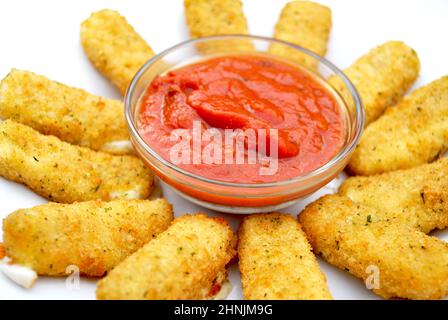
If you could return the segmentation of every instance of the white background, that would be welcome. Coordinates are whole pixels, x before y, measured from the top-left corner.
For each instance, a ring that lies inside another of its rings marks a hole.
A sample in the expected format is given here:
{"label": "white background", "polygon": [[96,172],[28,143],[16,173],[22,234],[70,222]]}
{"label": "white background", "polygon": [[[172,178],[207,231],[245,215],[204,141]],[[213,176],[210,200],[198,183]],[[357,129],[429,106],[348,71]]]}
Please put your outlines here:
{"label": "white background", "polygon": [[[182,0],[157,1],[153,0],[136,1],[102,0],[77,1],[71,0],[10,1],[0,0],[0,78],[4,77],[12,67],[32,71],[70,85],[83,88],[93,93],[113,98],[121,98],[115,90],[89,63],[83,53],[79,39],[79,25],[92,11],[107,8],[119,10],[157,53],[189,37],[185,22]],[[421,75],[414,87],[418,87],[448,73],[448,44],[446,36],[448,29],[448,1],[440,0],[399,0],[389,1],[343,0],[333,1],[320,1],[330,6],[333,13],[333,25],[327,58],[341,68],[347,67],[356,58],[378,44],[390,40],[401,40],[416,49],[422,64]],[[95,281],[82,279],[79,291],[67,289],[63,278],[53,279],[41,277],[33,288],[28,290],[18,287],[0,274],[0,299],[94,299]],[[270,36],[279,13],[285,1],[275,0],[245,0],[244,9],[252,34]],[[369,299],[378,297],[365,288],[361,281],[319,260],[323,270],[327,276],[330,289],[335,299]],[[0,218],[17,209],[47,202],[23,187],[0,178]],[[175,196],[171,191],[165,188],[165,195],[174,205],[176,215],[201,211],[209,212]],[[237,266],[232,266],[229,274],[234,288],[229,298],[242,299]],[[296,215],[310,199],[283,211]],[[235,228],[240,218],[225,214]],[[448,232],[439,232],[438,236],[448,239]],[[327,188],[322,192],[331,192],[333,188]],[[334,188],[339,182],[335,181],[330,186]]]}

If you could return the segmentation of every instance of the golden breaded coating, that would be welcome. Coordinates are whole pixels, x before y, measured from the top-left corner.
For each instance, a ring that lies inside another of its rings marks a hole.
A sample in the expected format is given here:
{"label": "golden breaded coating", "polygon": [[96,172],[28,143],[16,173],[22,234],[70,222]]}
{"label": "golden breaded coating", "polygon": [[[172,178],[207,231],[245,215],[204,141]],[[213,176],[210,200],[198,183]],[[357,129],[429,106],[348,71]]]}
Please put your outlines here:
{"label": "golden breaded coating", "polygon": [[0,243],[0,260],[4,258],[6,255],[6,251],[5,247],[3,243]]}
{"label": "golden breaded coating", "polygon": [[285,214],[272,213],[247,216],[241,224],[238,235],[238,247],[239,267],[241,275],[244,298],[251,300],[259,300],[286,299],[290,300],[307,299],[331,299],[331,295],[327,287],[325,276],[320,270],[307,239],[299,224],[292,216]]}
{"label": "golden breaded coating", "polygon": [[170,227],[132,255],[127,258],[98,283],[97,290],[97,298],[114,300],[119,299],[206,299],[211,297],[219,288],[226,275],[226,266],[235,254],[235,239],[232,231],[224,219],[210,218],[202,214],[195,215],[188,215],[175,219]]}
{"label": "golden breaded coating", "polygon": [[94,66],[119,89],[120,92],[124,95],[129,84],[134,76],[141,66],[149,60],[154,54],[150,47],[124,18],[116,11],[106,9],[92,13],[90,17],[81,24],[81,29],[80,33],[82,45],[86,54]]}
{"label": "golden breaded coating", "polygon": [[[309,1],[293,1],[286,4],[282,10],[275,28],[274,37],[300,46],[310,50],[319,55],[324,56],[327,50],[327,45],[332,24],[332,16],[331,11],[328,7]],[[293,49],[279,44],[274,44],[270,46],[269,52],[313,69],[317,68],[317,62],[316,60]]]}
{"label": "golden breaded coating", "polygon": [[401,169],[411,168],[434,160],[448,149],[448,124],[446,120],[448,116],[448,75],[418,89],[400,101],[396,106],[388,108],[385,114],[367,128],[364,132],[348,166],[349,171],[358,175],[371,175]]}
{"label": "golden breaded coating", "polygon": [[384,214],[371,207],[358,204],[343,196],[331,195],[322,198],[308,206],[299,216],[299,220],[311,243],[316,253],[320,254],[325,260],[339,268],[347,271],[371,285],[374,292],[385,298],[430,299],[441,299],[448,293],[448,244],[440,239],[428,236],[414,228],[393,219],[384,219]]}
{"label": "golden breaded coating", "polygon": [[[242,2],[239,0],[184,0],[185,14],[191,37],[197,38],[216,35],[239,34],[248,34],[248,29],[246,19],[244,15]],[[207,44],[203,44],[197,47],[205,53],[240,50],[252,50],[252,44],[248,41],[236,41],[232,42],[228,40]]]}
{"label": "golden breaded coating", "polygon": [[142,161],[132,156],[116,156],[91,150],[87,148],[71,145],[53,136],[45,136],[31,128],[7,119],[0,124],[0,175],[7,179],[24,184],[38,194],[52,201],[66,203],[98,199],[109,200],[115,198],[133,198],[144,199],[149,196],[153,183],[153,177]]}
{"label": "golden breaded coating", "polygon": [[81,274],[92,276],[101,276],[110,270],[127,257],[163,231],[168,228],[173,218],[172,207],[165,199],[151,200],[117,200],[106,202],[98,200],[68,204],[51,203],[13,212],[3,221],[4,240],[8,256],[14,263],[29,267],[41,275],[60,276],[66,275],[66,268],[71,265],[77,266]]}
{"label": "golden breaded coating", "polygon": [[[124,106],[120,101],[102,98],[88,93],[81,89],[72,88],[27,71],[21,71],[13,69],[0,83],[0,117],[13,120],[29,126],[42,133],[56,136],[63,141],[97,150],[119,154],[131,153],[132,149],[124,116]],[[119,148],[123,144],[126,148]]]}
{"label": "golden breaded coating", "polygon": [[[387,107],[397,103],[400,99],[412,85],[419,75],[420,67],[419,59],[415,51],[402,42],[396,41],[389,41],[373,49],[365,55],[361,57],[348,68],[343,71],[355,86],[362,100],[365,110],[365,124],[366,126],[381,116]],[[334,77],[329,79],[330,82],[342,95],[348,103],[353,102],[346,87],[339,78]]]}
{"label": "golden breaded coating", "polygon": [[427,233],[435,229],[443,229],[448,227],[448,159],[444,158],[430,164],[425,164],[411,169],[394,171],[378,175],[366,177],[353,177],[346,180],[341,186],[339,190],[340,194],[346,196],[355,202],[374,207],[383,212],[387,212],[393,215],[394,219],[398,219],[402,224],[406,224]]}

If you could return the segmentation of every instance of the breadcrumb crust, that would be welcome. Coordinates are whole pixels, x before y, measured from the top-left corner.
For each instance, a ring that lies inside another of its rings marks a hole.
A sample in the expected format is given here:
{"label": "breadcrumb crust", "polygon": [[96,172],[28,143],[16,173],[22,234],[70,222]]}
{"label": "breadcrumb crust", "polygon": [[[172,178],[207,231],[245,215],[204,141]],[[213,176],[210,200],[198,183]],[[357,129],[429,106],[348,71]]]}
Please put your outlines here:
{"label": "breadcrumb crust", "polygon": [[[319,55],[324,56],[327,50],[327,45],[332,25],[332,18],[331,9],[325,6],[309,1],[293,1],[286,4],[281,11],[278,21],[275,27],[274,37],[300,46],[310,50]],[[316,60],[293,49],[278,44],[274,44],[270,46],[269,52],[313,69],[317,69],[317,62]]]}
{"label": "breadcrumb crust", "polygon": [[115,198],[133,198],[144,199],[148,197],[153,185],[153,176],[142,161],[135,157],[126,155],[121,156],[98,152],[82,147],[71,145],[53,136],[45,136],[31,128],[10,120],[5,120],[0,125],[0,175],[9,180],[24,184],[38,194],[52,201],[66,203],[98,199],[109,200]]}
{"label": "breadcrumb crust", "polygon": [[[399,41],[390,41],[374,48],[354,62],[351,66],[344,70],[345,76],[346,74],[357,90],[363,103],[365,111],[365,127],[378,118],[383,114],[386,108],[397,103],[400,99],[409,89],[418,77],[420,69],[420,63],[416,52],[404,43]],[[339,78],[333,77],[328,80],[348,103],[353,103],[350,93],[346,87]]]}
{"label": "breadcrumb crust", "polygon": [[[12,69],[8,75],[0,82],[0,116],[4,119],[11,119],[31,127],[44,134],[53,135],[64,141],[96,150],[106,151],[109,144],[119,141],[129,141],[129,135],[124,116],[124,105],[119,101],[93,95],[81,89],[73,88],[31,72]],[[110,153],[125,154],[130,152],[130,148],[115,148]]]}
{"label": "breadcrumb crust", "polygon": [[139,299],[207,299],[214,284],[223,282],[226,274],[226,266],[235,255],[235,239],[234,234],[225,220],[218,218],[210,218],[203,214],[185,215],[174,220],[173,224],[165,231],[125,260],[115,268],[103,279],[99,281],[97,288],[97,298],[104,300]]}
{"label": "breadcrumb crust", "polygon": [[272,213],[270,214],[260,214],[247,216],[240,226],[238,236],[238,247],[239,267],[241,275],[244,298],[251,300],[259,300],[286,299],[290,300],[315,299],[328,299],[332,298],[327,286],[325,276],[320,270],[307,239],[299,224],[292,216],[286,214]]}
{"label": "breadcrumb crust", "polygon": [[299,216],[299,220],[303,227],[316,253],[333,265],[352,274],[368,282],[372,274],[369,270],[375,268],[379,271],[379,286],[372,288],[374,292],[385,298],[430,299],[442,299],[448,292],[448,244],[442,240],[429,236],[415,228],[394,219],[393,215],[379,211],[372,207],[353,202],[349,198],[338,195],[323,196],[322,198],[307,206]]}
{"label": "breadcrumb crust", "polygon": [[93,13],[81,25],[80,35],[82,45],[87,56],[94,66],[117,87],[121,94],[124,95],[132,79],[140,67],[150,59],[154,54],[153,50],[133,28],[121,14],[113,10],[105,9]]}
{"label": "breadcrumb crust", "polygon": [[448,116],[448,75],[416,90],[404,98],[395,106],[388,108],[383,116],[366,128],[354,153],[348,165],[348,170],[352,173],[359,175],[371,175],[401,169],[411,168],[435,160],[448,149],[448,124],[446,120]]}
{"label": "breadcrumb crust", "polygon": [[3,221],[3,233],[7,256],[11,258],[14,263],[29,267],[41,275],[58,276],[66,275],[66,267],[73,265],[77,266],[81,274],[89,276],[101,276],[114,267],[125,258],[134,252],[167,228],[173,219],[172,206],[164,199],[150,200],[117,200],[106,202],[97,200],[68,204],[51,203],[34,207],[29,209],[20,209],[10,214]]}

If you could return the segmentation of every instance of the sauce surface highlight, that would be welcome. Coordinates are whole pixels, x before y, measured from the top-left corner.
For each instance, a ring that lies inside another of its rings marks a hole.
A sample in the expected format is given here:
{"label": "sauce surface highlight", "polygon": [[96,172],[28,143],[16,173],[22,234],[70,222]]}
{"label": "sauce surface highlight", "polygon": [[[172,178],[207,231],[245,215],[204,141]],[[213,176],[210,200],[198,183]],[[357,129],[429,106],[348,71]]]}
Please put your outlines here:
{"label": "sauce surface highlight", "polygon": [[[314,170],[325,164],[342,148],[344,141],[344,125],[339,104],[325,86],[306,72],[294,66],[269,57],[255,56],[229,56],[214,58],[172,70],[154,79],[140,100],[139,131],[146,143],[164,158],[170,161],[170,149],[179,142],[169,138],[174,129],[185,129],[192,134],[194,122],[199,123],[202,129],[215,128],[224,134],[225,129],[266,129],[269,150],[269,129],[278,129],[278,168],[273,175],[259,175],[260,167],[267,165],[260,160],[253,164],[222,163],[216,164],[197,163],[177,164],[182,169],[207,178],[224,181],[242,183],[260,183],[287,180]],[[209,142],[202,142],[201,148],[205,148]],[[246,157],[249,148],[246,144]]]}

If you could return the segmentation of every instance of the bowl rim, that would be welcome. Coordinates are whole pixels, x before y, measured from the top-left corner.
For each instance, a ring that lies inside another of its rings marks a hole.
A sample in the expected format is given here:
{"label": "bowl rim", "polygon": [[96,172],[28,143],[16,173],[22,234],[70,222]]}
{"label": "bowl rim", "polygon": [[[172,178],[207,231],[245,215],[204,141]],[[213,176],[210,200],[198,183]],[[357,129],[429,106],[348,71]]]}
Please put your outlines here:
{"label": "bowl rim", "polygon": [[[240,34],[230,34],[228,35],[217,35],[191,39],[179,43],[151,57],[136,73],[126,91],[124,99],[125,118],[131,135],[145,151],[165,166],[178,173],[187,177],[210,184],[228,187],[247,188],[261,188],[282,186],[292,184],[309,180],[324,173],[349,155],[356,146],[359,140],[364,127],[365,119],[365,113],[362,101],[356,88],[347,76],[337,67],[331,62],[325,58],[309,50],[298,45],[270,37],[254,35]],[[132,105],[132,97],[138,82],[150,66],[168,54],[182,47],[193,44],[212,40],[231,39],[233,38],[252,40],[257,40],[285,45],[312,57],[322,63],[343,80],[343,81],[355,103],[356,119],[358,124],[357,129],[352,140],[349,144],[343,146],[339,152],[323,165],[305,174],[289,179],[263,183],[240,183],[224,181],[203,177],[183,169],[163,158],[144,141],[137,128]]]}

